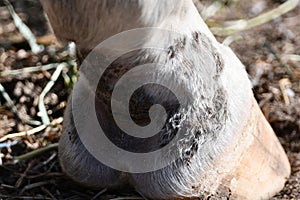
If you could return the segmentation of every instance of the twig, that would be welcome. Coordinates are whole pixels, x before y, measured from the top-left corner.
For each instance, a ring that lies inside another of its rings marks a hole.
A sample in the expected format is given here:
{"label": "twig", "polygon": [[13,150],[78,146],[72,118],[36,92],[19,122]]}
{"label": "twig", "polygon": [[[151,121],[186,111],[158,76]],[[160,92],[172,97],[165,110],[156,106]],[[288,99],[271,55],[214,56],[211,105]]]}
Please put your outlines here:
{"label": "twig", "polygon": [[41,125],[41,122],[33,120],[29,120],[22,117],[18,111],[12,100],[8,94],[5,90],[5,89],[0,82],[0,92],[9,105],[9,106],[13,112],[17,115],[20,120],[25,123],[28,124],[35,126],[37,126]]}
{"label": "twig", "polygon": [[106,188],[104,189],[99,192],[93,197],[92,196],[91,200],[96,200],[100,195],[104,194],[107,190]]}
{"label": "twig", "polygon": [[50,120],[48,116],[46,108],[44,103],[44,99],[46,95],[51,89],[60,75],[63,69],[63,68],[67,67],[67,63],[62,63],[58,65],[57,68],[53,74],[50,80],[47,84],[43,91],[42,92],[39,97],[39,101],[38,105],[40,113],[40,114],[43,124],[47,124],[46,125],[50,124]]}
{"label": "twig", "polygon": [[33,151],[20,156],[18,156],[14,158],[14,164],[18,163],[20,161],[24,161],[32,158],[36,156],[44,153],[48,151],[55,150],[58,148],[58,143],[54,143],[56,144],[51,144],[42,148],[38,149]]}
{"label": "twig", "polygon": [[36,162],[35,161],[31,161],[23,173],[21,174],[20,175],[19,179],[16,181],[15,186],[17,188],[19,188],[23,182],[24,178],[27,174],[30,169],[34,166]]}
{"label": "twig", "polygon": [[[76,190],[72,190],[70,191],[80,197],[79,199],[89,199],[92,197],[84,192],[85,191],[81,192]],[[68,198],[68,200],[71,200],[73,198]]]}
{"label": "twig", "polygon": [[[28,196],[14,196],[13,199],[22,199],[26,200],[30,199],[37,200],[53,200],[50,198],[44,197]],[[0,198],[11,199],[12,199],[12,196],[8,195],[1,195],[0,193]]]}
{"label": "twig", "polygon": [[68,51],[71,58],[75,60],[76,58],[76,54],[77,50],[76,52],[76,46],[75,42],[69,42],[68,45]]}
{"label": "twig", "polygon": [[235,41],[243,39],[243,37],[239,34],[236,34],[229,36],[225,38],[222,44],[226,46],[228,46]]}
{"label": "twig", "polygon": [[56,200],[58,198],[54,198],[56,197],[48,190],[44,187],[41,187],[41,190],[48,194],[51,198],[52,200]]}
{"label": "twig", "polygon": [[[27,136],[32,135],[41,131],[48,127],[48,125],[44,125],[46,124],[40,126],[27,131],[23,131],[18,133],[14,133],[6,135],[0,138],[0,142],[1,142],[5,141],[9,139],[13,139],[19,137]],[[62,123],[63,119],[61,116],[60,118],[56,119],[51,122],[51,125],[54,126]]]}
{"label": "twig", "polygon": [[65,85],[69,86],[71,83],[71,79],[66,72],[63,71],[62,74],[63,79],[64,77],[64,81]]}
{"label": "twig", "polygon": [[50,64],[41,66],[29,67],[24,68],[15,70],[11,70],[0,72],[0,77],[6,77],[6,76],[22,74],[27,73],[31,73],[35,72],[42,71],[50,70],[55,68],[60,64],[58,63],[54,63]]}
{"label": "twig", "polygon": [[282,93],[284,100],[286,106],[289,106],[291,103],[289,96],[286,91],[286,90],[291,84],[290,80],[288,78],[284,78],[280,80],[279,83],[280,89]]}
{"label": "twig", "polygon": [[64,173],[54,172],[49,173],[51,172],[46,172],[44,173],[40,173],[36,175],[29,175],[25,177],[28,179],[35,179],[41,177],[45,177],[43,178],[48,177],[59,177],[64,176]]}
{"label": "twig", "polygon": [[47,160],[42,163],[44,165],[46,165],[54,159],[57,155],[57,154],[55,151]]}
{"label": "twig", "polygon": [[4,136],[0,138],[0,142],[6,141],[6,140],[15,138],[29,135],[32,135],[39,132],[43,130],[48,126],[46,125],[41,125],[41,126],[34,128],[28,131],[23,131],[18,133],[14,133],[7,135]]}
{"label": "twig", "polygon": [[270,21],[288,12],[297,7],[299,0],[288,0],[277,8],[253,18],[248,20],[243,20],[245,19],[235,21],[231,21],[229,26],[225,27],[212,27],[211,30],[215,35],[224,36],[232,35],[232,34],[246,30],[260,25]]}
{"label": "twig", "polygon": [[20,192],[20,194],[23,194],[25,191],[30,190],[34,188],[40,187],[45,185],[52,184],[53,184],[53,181],[49,180],[51,181],[44,181],[31,184],[28,185],[23,188]]}
{"label": "twig", "polygon": [[0,185],[2,187],[3,187],[11,189],[15,189],[16,187],[11,185],[3,184]]}
{"label": "twig", "polygon": [[201,11],[201,16],[203,19],[204,20],[205,20],[210,17],[212,16],[222,8],[223,5],[224,4],[219,1],[214,1],[211,5],[203,9],[202,13]]}
{"label": "twig", "polygon": [[42,45],[38,45],[36,41],[36,39],[34,35],[28,27],[24,24],[19,16],[15,12],[13,7],[8,0],[4,0],[4,2],[6,5],[13,19],[14,23],[19,30],[20,32],[28,42],[30,46],[33,53],[38,53],[44,50],[44,48]]}
{"label": "twig", "polygon": [[145,198],[139,197],[134,196],[132,197],[119,197],[111,199],[109,200],[141,200],[142,198],[142,200]]}
{"label": "twig", "polygon": [[0,143],[0,148],[9,148],[17,144],[18,144],[19,140],[16,140],[12,142]]}
{"label": "twig", "polygon": [[296,61],[300,62],[300,55],[294,54],[283,54],[281,57],[282,59],[287,60]]}

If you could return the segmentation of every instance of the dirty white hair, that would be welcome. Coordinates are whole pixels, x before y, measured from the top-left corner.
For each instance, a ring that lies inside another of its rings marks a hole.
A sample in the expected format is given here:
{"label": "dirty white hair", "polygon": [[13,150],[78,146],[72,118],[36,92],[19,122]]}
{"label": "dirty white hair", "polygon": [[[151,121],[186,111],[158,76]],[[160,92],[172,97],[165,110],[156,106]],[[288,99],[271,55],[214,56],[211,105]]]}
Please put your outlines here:
{"label": "dirty white hair", "polygon": [[[61,41],[73,41],[77,43],[80,50],[89,52],[98,44],[109,37],[118,33],[135,28],[154,27],[169,29],[182,33],[185,38],[164,38],[165,46],[171,50],[165,54],[158,54],[152,51],[143,51],[118,60],[116,64],[128,66],[128,60],[135,65],[145,62],[149,59],[157,60],[165,64],[166,68],[160,70],[159,76],[163,77],[167,73],[174,73],[176,78],[172,84],[180,84],[187,97],[189,104],[185,105],[185,111],[178,110],[169,120],[172,124],[172,118],[177,114],[188,115],[183,122],[187,128],[186,140],[182,141],[179,151],[183,152],[182,159],[163,169],[149,173],[131,174],[117,171],[102,164],[89,154],[78,138],[72,116],[72,107],[69,103],[65,116],[64,129],[60,144],[60,158],[63,169],[72,178],[78,182],[95,187],[118,188],[130,185],[146,198],[161,199],[171,199],[174,194],[184,197],[205,197],[205,191],[218,191],[219,187],[211,188],[213,184],[210,180],[221,180],[226,175],[218,174],[216,170],[211,170],[214,159],[237,133],[242,126],[241,122],[248,116],[251,102],[251,86],[243,66],[230,49],[218,43],[200,16],[191,0],[41,0],[56,35]],[[162,99],[157,89],[151,89],[144,95],[149,95]],[[205,171],[209,171],[212,178],[206,179],[200,175]],[[186,58],[190,63],[182,62],[181,57]],[[169,129],[165,127],[166,135]]]}

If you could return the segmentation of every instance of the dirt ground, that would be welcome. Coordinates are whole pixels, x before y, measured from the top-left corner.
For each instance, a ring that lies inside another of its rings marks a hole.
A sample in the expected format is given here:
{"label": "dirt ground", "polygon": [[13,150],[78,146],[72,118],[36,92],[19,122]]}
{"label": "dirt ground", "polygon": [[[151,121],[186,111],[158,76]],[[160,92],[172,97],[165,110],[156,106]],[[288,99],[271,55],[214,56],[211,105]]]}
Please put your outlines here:
{"label": "dirt ground", "polygon": [[[300,61],[295,59],[290,55],[300,55],[300,3],[296,9],[270,22],[240,33],[241,38],[230,45],[246,67],[253,85],[255,96],[267,119],[275,131],[287,153],[292,167],[292,174],[284,189],[272,199],[300,199]],[[21,133],[37,127],[22,122],[11,109],[7,100],[0,95],[0,199],[113,199],[121,196],[131,200],[141,198],[126,195],[86,189],[71,182],[62,173],[58,161],[56,148],[30,157],[26,156],[16,163],[13,158],[57,142],[61,132],[61,118],[66,105],[67,98],[72,88],[72,80],[75,71],[69,67],[63,71],[53,87],[45,97],[45,104],[50,120],[54,122],[52,126],[33,131],[31,135],[25,134],[10,138],[4,138],[13,133]],[[45,50],[37,55],[31,52],[30,47],[13,22],[8,10],[0,0],[0,82],[14,103],[21,117],[33,120],[40,120],[38,106],[38,100],[41,93],[49,81],[55,69],[45,70],[30,73],[14,71],[26,67],[40,66],[52,63],[70,62],[70,58],[66,53],[52,38],[40,5],[34,0],[17,0],[11,1],[16,11],[24,22],[30,27],[40,43],[45,44]],[[225,1],[226,7],[210,20],[224,21],[243,18],[251,18],[278,6],[285,1],[275,0],[243,0],[239,1]],[[212,1],[201,1],[202,5],[209,5]],[[223,41],[225,37],[218,37],[219,41]]]}

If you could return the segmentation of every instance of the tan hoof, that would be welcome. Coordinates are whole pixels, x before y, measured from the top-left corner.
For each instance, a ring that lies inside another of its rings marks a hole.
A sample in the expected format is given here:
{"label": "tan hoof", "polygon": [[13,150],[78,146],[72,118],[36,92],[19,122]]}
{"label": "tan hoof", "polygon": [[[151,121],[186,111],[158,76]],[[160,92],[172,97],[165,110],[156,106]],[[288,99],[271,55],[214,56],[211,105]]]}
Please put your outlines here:
{"label": "tan hoof", "polygon": [[225,155],[222,155],[219,160],[215,162],[216,169],[226,173],[226,169],[231,167],[236,162],[236,167],[221,180],[221,183],[218,189],[219,193],[222,189],[229,187],[231,197],[235,199],[268,199],[273,196],[283,188],[285,183],[291,172],[289,161],[278,139],[262,113],[255,99],[253,97],[253,104],[251,110],[250,117],[239,137],[236,145],[231,145]]}

